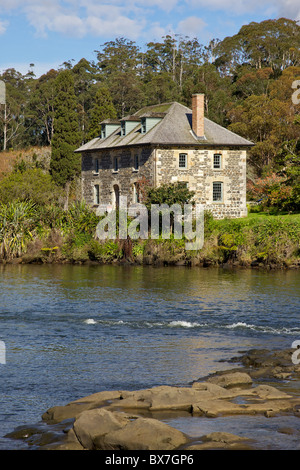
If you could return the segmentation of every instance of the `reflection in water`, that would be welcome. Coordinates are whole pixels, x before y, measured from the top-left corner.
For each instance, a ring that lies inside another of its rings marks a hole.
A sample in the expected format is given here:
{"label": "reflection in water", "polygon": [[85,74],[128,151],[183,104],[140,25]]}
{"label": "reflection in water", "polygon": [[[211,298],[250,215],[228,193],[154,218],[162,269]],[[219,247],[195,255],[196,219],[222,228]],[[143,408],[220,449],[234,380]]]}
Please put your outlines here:
{"label": "reflection in water", "polygon": [[[3,433],[10,431],[19,424],[38,420],[47,408],[105,389],[136,389],[163,384],[184,385],[217,370],[232,367],[227,361],[241,351],[256,347],[289,347],[294,340],[300,339],[299,316],[300,294],[300,273],[292,271],[264,272],[248,270],[229,271],[220,269],[50,265],[0,265],[0,339],[6,343],[7,364],[1,368],[2,379],[0,397],[2,403],[1,420],[4,424]],[[19,407],[22,402],[22,413]]]}

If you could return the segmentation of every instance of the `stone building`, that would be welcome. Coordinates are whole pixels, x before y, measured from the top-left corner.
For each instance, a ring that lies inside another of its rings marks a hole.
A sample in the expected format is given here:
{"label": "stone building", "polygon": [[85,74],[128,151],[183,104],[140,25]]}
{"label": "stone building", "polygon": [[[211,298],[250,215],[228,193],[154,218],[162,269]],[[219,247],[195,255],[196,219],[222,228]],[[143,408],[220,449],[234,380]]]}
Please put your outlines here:
{"label": "stone building", "polygon": [[83,197],[88,204],[96,207],[100,204],[111,204],[117,208],[121,196],[127,196],[128,204],[140,201],[139,182],[144,181],[154,188],[164,183],[183,182],[190,190],[195,192],[194,200],[202,204],[217,218],[229,217],[234,218],[247,216],[246,199],[246,150],[254,144],[204,117],[204,94],[194,94],[192,98],[192,110],[176,102],[157,105],[144,108],[132,115],[118,120],[107,120],[101,123],[102,127],[101,135],[78,148],[75,152],[82,153],[82,187]]}

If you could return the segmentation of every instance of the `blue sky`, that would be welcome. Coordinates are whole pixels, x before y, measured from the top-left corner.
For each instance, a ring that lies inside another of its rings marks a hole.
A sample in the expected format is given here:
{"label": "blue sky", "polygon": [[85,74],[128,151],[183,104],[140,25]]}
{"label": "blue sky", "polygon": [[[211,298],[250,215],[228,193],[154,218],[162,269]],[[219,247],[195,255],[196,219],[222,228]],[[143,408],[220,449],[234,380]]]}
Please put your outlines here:
{"label": "blue sky", "polygon": [[142,49],[149,41],[160,41],[165,34],[197,37],[200,43],[207,45],[210,39],[217,38],[222,39],[237,33],[242,25],[255,21],[259,22],[266,19],[284,17],[300,21],[300,0],[233,0],[229,2],[222,0],[50,0],[0,0],[0,73],[7,68],[12,67],[25,74],[28,70],[30,62],[35,64],[34,70],[37,76],[59,66],[65,61],[74,59],[74,65],[83,57],[89,60],[96,60],[95,50],[99,50],[102,44],[118,37],[123,37],[135,41]]}

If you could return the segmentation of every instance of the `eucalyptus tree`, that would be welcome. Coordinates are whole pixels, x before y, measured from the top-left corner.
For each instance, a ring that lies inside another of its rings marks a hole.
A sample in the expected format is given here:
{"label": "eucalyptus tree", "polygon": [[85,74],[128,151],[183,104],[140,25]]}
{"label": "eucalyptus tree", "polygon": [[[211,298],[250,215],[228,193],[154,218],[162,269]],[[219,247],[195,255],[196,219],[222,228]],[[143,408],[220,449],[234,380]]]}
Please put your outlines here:
{"label": "eucalyptus tree", "polygon": [[135,42],[121,37],[103,44],[101,51],[95,51],[97,54],[97,66],[99,70],[98,81],[107,85],[110,91],[114,105],[117,111],[117,114],[121,117],[138,109],[143,105],[141,72],[142,64],[142,58],[140,49]]}
{"label": "eucalyptus tree", "polygon": [[28,100],[30,88],[30,84],[34,79],[30,76],[24,75],[13,68],[9,68],[4,71],[0,78],[5,83],[6,91],[6,112],[0,114],[0,139],[2,148],[21,147],[28,143],[28,129],[30,126],[26,120],[28,112]]}
{"label": "eucalyptus tree", "polygon": [[29,104],[29,119],[33,122],[31,127],[36,136],[37,144],[42,145],[51,145],[54,131],[54,121],[55,109],[54,105],[55,99],[55,80],[59,72],[51,68],[46,74],[44,74],[35,81],[34,87],[30,95]]}
{"label": "eucalyptus tree", "polygon": [[217,57],[216,64],[220,70],[231,72],[239,65],[248,64],[257,69],[264,67],[271,67],[274,73],[279,74],[286,68],[290,66],[297,66],[300,62],[300,27],[296,21],[284,18],[272,20],[266,20],[259,23],[255,22],[242,26],[238,33],[221,41],[216,48]]}
{"label": "eucalyptus tree", "polygon": [[74,78],[74,89],[77,101],[78,118],[83,140],[86,140],[89,130],[89,114],[91,109],[94,105],[94,100],[96,89],[95,85],[98,77],[98,69],[94,63],[82,58],[78,63],[73,66],[71,70]]}

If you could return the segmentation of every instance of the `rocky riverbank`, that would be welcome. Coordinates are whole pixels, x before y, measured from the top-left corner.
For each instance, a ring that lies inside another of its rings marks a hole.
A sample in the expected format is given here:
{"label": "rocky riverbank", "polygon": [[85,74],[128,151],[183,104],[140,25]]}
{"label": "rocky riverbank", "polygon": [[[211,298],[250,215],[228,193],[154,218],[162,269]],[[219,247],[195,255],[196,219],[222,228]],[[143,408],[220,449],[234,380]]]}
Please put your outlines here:
{"label": "rocky riverbank", "polygon": [[279,430],[282,434],[289,433],[294,434],[297,448],[300,449],[300,365],[296,364],[297,350],[289,349],[279,351],[251,350],[231,360],[238,366],[230,370],[220,372],[200,379],[186,387],[159,386],[148,389],[132,391],[102,391],[67,404],[50,408],[42,415],[42,422],[36,425],[20,427],[5,437],[12,439],[23,439],[31,449],[80,450],[179,450],[189,451],[209,449],[257,449],[256,438],[225,432],[220,425],[219,431],[195,437],[166,423],[165,416],[216,418],[234,416],[256,416],[271,419],[280,416],[292,416],[297,424],[292,428]]}

